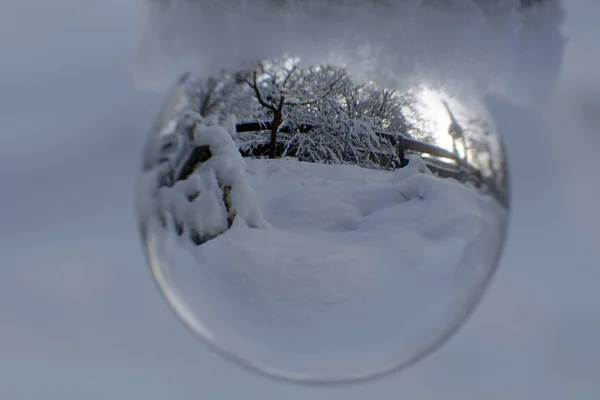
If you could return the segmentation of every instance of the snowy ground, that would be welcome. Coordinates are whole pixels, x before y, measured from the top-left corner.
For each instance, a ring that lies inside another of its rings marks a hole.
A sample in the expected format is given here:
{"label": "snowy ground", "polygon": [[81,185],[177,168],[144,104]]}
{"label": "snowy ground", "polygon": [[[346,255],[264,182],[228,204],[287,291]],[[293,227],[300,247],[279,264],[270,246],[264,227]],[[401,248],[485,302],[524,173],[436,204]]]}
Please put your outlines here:
{"label": "snowy ground", "polygon": [[[385,370],[412,359],[449,334],[470,311],[479,297],[492,271],[502,245],[507,213],[496,201],[456,181],[441,179],[423,172],[424,164],[414,156],[409,167],[393,172],[366,169],[355,166],[302,163],[294,159],[267,160],[231,159],[233,153],[221,150],[227,146],[211,137],[214,148],[213,157],[205,163],[185,182],[163,191],[169,194],[159,196],[166,209],[177,209],[173,214],[194,215],[196,228],[213,232],[226,226],[227,217],[218,183],[232,185],[233,210],[241,210],[232,227],[213,239],[199,246],[171,231],[165,235],[158,222],[150,228],[149,253],[154,272],[169,301],[188,324],[208,341],[232,355],[272,373],[299,379],[312,379],[310,375],[359,376]],[[184,196],[192,185],[200,194],[190,202]],[[243,185],[244,196],[240,197],[235,185]]]}

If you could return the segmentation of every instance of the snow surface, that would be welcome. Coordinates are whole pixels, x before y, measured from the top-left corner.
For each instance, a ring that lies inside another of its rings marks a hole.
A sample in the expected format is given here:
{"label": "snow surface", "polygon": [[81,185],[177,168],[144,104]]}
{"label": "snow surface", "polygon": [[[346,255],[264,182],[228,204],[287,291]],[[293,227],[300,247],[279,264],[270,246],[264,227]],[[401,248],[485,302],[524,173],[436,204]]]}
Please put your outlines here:
{"label": "snow surface", "polygon": [[[302,163],[295,159],[262,160],[241,158],[228,131],[218,125],[196,129],[196,144],[210,144],[214,155],[189,178],[171,188],[165,187],[140,210],[150,265],[167,300],[191,329],[228,355],[268,373],[294,379],[311,380],[311,376],[358,377],[381,373],[414,360],[446,338],[472,312],[494,269],[503,243],[507,213],[494,199],[454,180],[440,179],[428,173],[421,159],[413,156],[408,167],[393,172],[361,168],[357,166]],[[164,230],[151,210],[169,210],[206,234],[222,234],[199,246],[170,229]],[[227,230],[227,214],[223,201],[223,186],[232,186],[232,210],[236,215],[233,225]],[[200,193],[191,202],[186,198],[191,186]]]}

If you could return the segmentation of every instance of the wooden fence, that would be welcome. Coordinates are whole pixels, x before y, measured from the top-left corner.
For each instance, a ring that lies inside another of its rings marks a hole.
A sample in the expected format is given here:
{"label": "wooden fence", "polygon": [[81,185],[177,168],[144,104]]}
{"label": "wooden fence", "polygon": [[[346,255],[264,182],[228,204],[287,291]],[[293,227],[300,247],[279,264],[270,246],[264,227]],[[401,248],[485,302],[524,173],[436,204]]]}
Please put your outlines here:
{"label": "wooden fence", "polygon": [[[505,190],[501,190],[494,181],[483,176],[479,170],[465,161],[457,154],[442,148],[397,134],[384,132],[375,132],[376,135],[387,140],[397,148],[397,157],[401,160],[402,168],[408,164],[406,155],[411,153],[423,156],[429,155],[423,159],[429,169],[437,176],[445,178],[452,178],[464,183],[469,182],[478,187],[485,186],[490,193],[504,206],[508,208],[509,204],[509,198]],[[261,132],[270,131],[272,126],[270,121],[262,122],[247,122],[236,124],[237,133]],[[307,133],[314,129],[314,125],[304,124],[294,128],[296,132]],[[292,129],[283,125],[279,133],[292,133]]]}

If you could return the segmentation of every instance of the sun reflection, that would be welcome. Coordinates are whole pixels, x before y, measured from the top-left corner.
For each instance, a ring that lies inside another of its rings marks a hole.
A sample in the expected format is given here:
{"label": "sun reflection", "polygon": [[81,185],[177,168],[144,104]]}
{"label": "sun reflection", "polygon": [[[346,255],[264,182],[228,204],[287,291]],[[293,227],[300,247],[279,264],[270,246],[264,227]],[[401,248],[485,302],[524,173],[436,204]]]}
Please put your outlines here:
{"label": "sun reflection", "polygon": [[427,122],[428,126],[427,128],[435,137],[435,144],[449,151],[453,151],[453,140],[451,136],[448,132],[452,121],[447,109],[444,105],[444,101],[448,102],[451,100],[439,92],[425,87],[418,95],[419,103],[419,111]]}

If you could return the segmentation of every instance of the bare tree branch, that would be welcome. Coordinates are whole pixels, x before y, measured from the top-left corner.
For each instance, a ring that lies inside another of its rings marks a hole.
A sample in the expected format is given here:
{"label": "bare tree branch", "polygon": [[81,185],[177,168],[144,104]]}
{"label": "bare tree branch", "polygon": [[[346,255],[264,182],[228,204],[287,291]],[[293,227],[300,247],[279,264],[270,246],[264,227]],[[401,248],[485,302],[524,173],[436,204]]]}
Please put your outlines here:
{"label": "bare tree branch", "polygon": [[258,78],[256,68],[253,72],[253,82],[248,81],[250,80],[245,79],[245,81],[254,91],[256,98],[260,104],[262,106],[268,109],[273,112],[276,112],[277,108],[275,106],[264,101],[262,95],[258,86]]}
{"label": "bare tree branch", "polygon": [[284,80],[282,85],[284,88],[286,87],[289,80],[292,77],[293,73],[299,68],[296,66],[294,66],[288,73]]}
{"label": "bare tree branch", "polygon": [[317,103],[323,100],[330,95],[344,76],[340,76],[330,85],[328,90],[323,95],[316,99],[311,100],[304,102],[286,102],[285,105],[292,106],[303,106],[312,105]]}

